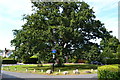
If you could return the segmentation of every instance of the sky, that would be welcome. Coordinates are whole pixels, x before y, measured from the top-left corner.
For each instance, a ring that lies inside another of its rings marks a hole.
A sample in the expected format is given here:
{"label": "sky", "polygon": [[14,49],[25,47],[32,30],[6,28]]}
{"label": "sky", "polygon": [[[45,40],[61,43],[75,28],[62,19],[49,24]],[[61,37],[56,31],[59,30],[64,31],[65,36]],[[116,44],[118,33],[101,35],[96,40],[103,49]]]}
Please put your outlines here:
{"label": "sky", "polygon": [[[30,0],[0,0],[0,49],[4,50],[5,48],[10,49],[15,49],[13,48],[15,47],[11,46],[10,41],[14,38],[12,30],[17,29],[21,29],[21,26],[25,23],[22,19],[24,14],[31,14],[32,12],[31,13],[32,7],[31,9],[32,4],[31,4]],[[84,0],[85,2],[89,4],[91,8],[93,8],[94,11],[96,16],[96,19],[100,20],[105,26],[108,30],[109,31],[113,31],[112,35],[116,36],[118,39],[118,4],[119,0]]]}

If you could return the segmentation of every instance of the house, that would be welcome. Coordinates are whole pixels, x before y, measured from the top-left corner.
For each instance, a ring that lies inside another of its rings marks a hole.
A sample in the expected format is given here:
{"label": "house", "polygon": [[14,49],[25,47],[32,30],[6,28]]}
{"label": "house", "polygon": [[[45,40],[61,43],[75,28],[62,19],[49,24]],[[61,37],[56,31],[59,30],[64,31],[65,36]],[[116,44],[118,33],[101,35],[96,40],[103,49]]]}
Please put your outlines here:
{"label": "house", "polygon": [[13,50],[10,50],[5,48],[5,50],[1,50],[0,55],[0,56],[5,57],[9,57],[12,53],[13,55]]}

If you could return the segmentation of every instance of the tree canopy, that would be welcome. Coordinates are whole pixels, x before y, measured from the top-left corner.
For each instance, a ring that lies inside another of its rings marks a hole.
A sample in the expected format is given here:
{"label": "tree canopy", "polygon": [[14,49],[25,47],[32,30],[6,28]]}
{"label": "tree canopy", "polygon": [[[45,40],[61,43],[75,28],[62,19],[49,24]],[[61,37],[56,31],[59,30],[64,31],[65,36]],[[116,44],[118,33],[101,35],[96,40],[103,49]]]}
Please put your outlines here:
{"label": "tree canopy", "polygon": [[[102,21],[96,20],[96,16],[93,14],[95,13],[93,10],[87,3],[83,2],[33,2],[33,13],[30,15],[24,15],[23,21],[24,20],[26,20],[26,23],[23,25],[21,30],[14,30],[14,38],[11,42],[12,45],[15,46],[17,56],[18,54],[20,59],[22,57],[19,55],[30,56],[34,54],[41,54],[38,56],[44,57],[44,59],[52,58],[51,50],[54,49],[58,50],[57,51],[55,54],[56,59],[58,62],[59,63],[60,58],[65,59],[65,56],[73,57],[74,56],[79,57],[88,53],[83,53],[90,50],[92,45],[96,46],[95,43],[91,42],[90,40],[99,38],[103,39],[110,36],[110,32],[106,30],[106,29],[103,23],[100,22]],[[97,51],[96,47],[94,50]]]}

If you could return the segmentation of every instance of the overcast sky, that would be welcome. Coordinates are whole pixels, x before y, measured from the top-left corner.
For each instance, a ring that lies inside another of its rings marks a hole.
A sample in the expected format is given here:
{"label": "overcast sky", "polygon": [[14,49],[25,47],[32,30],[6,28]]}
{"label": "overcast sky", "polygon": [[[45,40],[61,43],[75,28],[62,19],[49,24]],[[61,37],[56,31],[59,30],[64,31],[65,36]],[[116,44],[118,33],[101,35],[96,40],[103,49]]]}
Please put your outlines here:
{"label": "overcast sky", "polygon": [[[21,25],[25,24],[24,23],[22,20],[23,16],[21,15],[26,14],[30,14],[31,12],[31,5],[32,5],[30,1],[31,0],[0,0],[0,49],[4,49],[5,48],[9,49],[13,49],[15,48],[10,46],[10,42],[13,38],[13,34],[12,30],[17,29],[21,29]],[[118,1],[120,0],[83,0],[86,2],[90,5],[91,9],[93,6],[93,10],[95,11],[96,18],[100,20],[101,22],[105,24],[105,26],[108,30],[112,30],[113,32],[112,34],[118,38]]]}

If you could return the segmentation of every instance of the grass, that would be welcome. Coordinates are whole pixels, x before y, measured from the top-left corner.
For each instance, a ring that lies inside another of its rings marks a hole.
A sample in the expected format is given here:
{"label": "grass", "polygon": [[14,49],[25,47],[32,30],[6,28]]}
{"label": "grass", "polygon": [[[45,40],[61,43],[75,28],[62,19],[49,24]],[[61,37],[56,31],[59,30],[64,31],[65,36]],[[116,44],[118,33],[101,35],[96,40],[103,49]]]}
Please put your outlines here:
{"label": "grass", "polygon": [[[36,65],[20,65],[6,66],[3,67],[3,70],[7,71],[18,72],[23,73],[31,73],[44,75],[48,75],[49,74],[44,73],[49,69],[52,69],[52,66],[49,64],[44,64],[43,67],[39,67]],[[78,68],[80,72],[79,76],[81,74],[91,74],[89,73],[85,73],[85,71],[90,71],[92,69],[96,70],[98,66],[99,65],[85,64],[65,64],[65,66],[63,67],[55,67],[55,69],[54,73],[50,74],[49,75],[56,75],[56,73],[59,73],[59,75],[63,75],[62,71],[63,73],[63,71],[67,71],[70,73],[67,75],[76,75],[74,74],[73,73],[73,69],[74,71],[77,67]],[[61,70],[61,72],[60,73],[57,71]],[[94,70],[92,73],[96,73]],[[37,72],[34,72],[34,68],[36,71]],[[28,69],[28,71],[26,72],[26,69]],[[16,66],[17,70],[17,71],[15,69]],[[43,72],[40,71],[43,70]]]}

